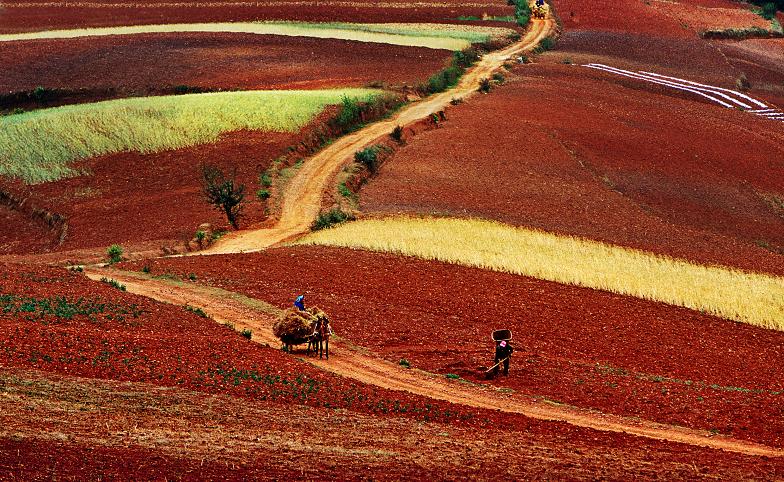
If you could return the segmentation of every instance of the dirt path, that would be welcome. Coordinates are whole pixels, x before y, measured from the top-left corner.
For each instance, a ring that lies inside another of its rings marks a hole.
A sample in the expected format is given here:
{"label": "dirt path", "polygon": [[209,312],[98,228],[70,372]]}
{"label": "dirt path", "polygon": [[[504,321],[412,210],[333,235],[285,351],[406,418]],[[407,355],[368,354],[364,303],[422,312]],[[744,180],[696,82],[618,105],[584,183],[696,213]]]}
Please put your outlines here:
{"label": "dirt path", "polygon": [[308,231],[312,222],[319,213],[323,192],[329,188],[329,183],[346,163],[350,162],[355,152],[388,134],[397,126],[407,126],[445,108],[454,99],[462,99],[475,93],[481,79],[489,77],[509,58],[533,48],[554,29],[554,21],[548,20],[532,20],[532,27],[522,40],[504,49],[486,55],[463,76],[456,87],[440,94],[435,95],[404,109],[390,119],[372,124],[354,133],[341,138],[308,160],[291,181],[283,197],[283,204],[278,222],[271,228],[241,231],[227,235],[211,248],[194,254],[223,254],[258,251],[290,239]]}
{"label": "dirt path", "polygon": [[[619,432],[652,439],[663,440],[757,456],[782,457],[784,451],[770,447],[697,430],[606,414],[598,412],[533,400],[524,396],[501,392],[490,387],[446,379],[426,372],[406,369],[352,347],[342,340],[337,340],[331,344],[332,356],[328,361],[309,357],[308,362],[322,369],[369,384],[385,388],[404,391],[432,398],[469,406],[521,414],[535,419],[565,422],[577,426],[608,432]],[[172,304],[185,305],[201,308],[217,322],[233,324],[237,330],[252,329],[254,341],[274,347],[280,344],[271,331],[277,309],[265,303],[223,290],[195,284],[156,280],[140,274],[89,267],[85,272],[92,279],[110,277],[124,284],[129,292]]]}

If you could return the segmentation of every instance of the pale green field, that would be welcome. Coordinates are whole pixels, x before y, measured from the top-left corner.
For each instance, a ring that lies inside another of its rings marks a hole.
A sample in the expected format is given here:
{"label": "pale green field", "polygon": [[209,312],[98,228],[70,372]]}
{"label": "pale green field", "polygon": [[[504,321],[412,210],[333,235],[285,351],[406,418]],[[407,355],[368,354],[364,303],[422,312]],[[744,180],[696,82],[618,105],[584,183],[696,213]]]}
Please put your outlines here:
{"label": "pale green field", "polygon": [[540,279],[603,290],[702,311],[728,319],[776,330],[784,330],[784,278],[735,270],[723,267],[704,266],[639,251],[592,241],[510,226],[484,220],[398,217],[385,219],[357,221],[310,234],[296,243],[346,247],[393,253],[533,277]]}
{"label": "pale green field", "polygon": [[151,33],[204,32],[221,32],[325,38],[389,44],[394,45],[453,50],[461,50],[473,43],[484,41],[495,35],[503,35],[513,32],[507,29],[476,26],[449,26],[438,24],[365,24],[343,23],[267,22],[241,22],[231,23],[218,23],[170,24],[58,30],[0,35],[0,42],[7,41],[46,39],[63,39],[93,36],[127,35]]}
{"label": "pale green field", "polygon": [[251,91],[134,98],[59,107],[0,117],[0,176],[20,178],[29,184],[51,181],[78,174],[69,166],[73,161],[118,152],[131,152],[149,153],[215,142],[222,133],[243,130],[296,132],[307,124],[328,105],[339,104],[344,96],[364,100],[381,93],[375,89],[338,89],[306,91]]}

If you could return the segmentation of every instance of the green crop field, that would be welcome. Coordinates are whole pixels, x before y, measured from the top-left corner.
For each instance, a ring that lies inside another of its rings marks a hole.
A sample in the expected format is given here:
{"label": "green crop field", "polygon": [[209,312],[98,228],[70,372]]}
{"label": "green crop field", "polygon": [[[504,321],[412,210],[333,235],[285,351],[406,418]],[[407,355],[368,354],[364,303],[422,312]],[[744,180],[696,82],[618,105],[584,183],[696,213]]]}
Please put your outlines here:
{"label": "green crop field", "polygon": [[59,107],[0,117],[0,176],[19,178],[30,184],[56,180],[78,174],[71,166],[72,161],[119,152],[151,153],[214,142],[224,133],[243,130],[294,132],[302,128],[327,106],[340,103],[343,97],[365,100],[381,93],[377,90],[363,89],[340,89],[305,91],[252,91],[135,98]]}

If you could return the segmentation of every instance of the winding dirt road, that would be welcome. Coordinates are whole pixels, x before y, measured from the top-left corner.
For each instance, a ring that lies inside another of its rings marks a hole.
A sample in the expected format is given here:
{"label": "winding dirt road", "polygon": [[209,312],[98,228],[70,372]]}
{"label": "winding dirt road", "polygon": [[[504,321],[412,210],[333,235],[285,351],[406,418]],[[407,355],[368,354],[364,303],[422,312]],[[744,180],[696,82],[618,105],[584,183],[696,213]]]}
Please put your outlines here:
{"label": "winding dirt road", "polygon": [[289,184],[283,196],[283,203],[279,219],[273,227],[255,230],[238,231],[224,237],[210,249],[194,253],[196,255],[225,254],[258,251],[291,239],[309,231],[311,225],[319,213],[323,193],[329,188],[331,181],[343,167],[352,161],[355,152],[387,135],[397,126],[407,126],[447,107],[453,99],[463,99],[475,93],[481,79],[489,77],[510,58],[533,48],[544,38],[551,34],[554,28],[553,19],[532,20],[532,25],[527,34],[518,42],[504,49],[486,54],[480,61],[463,76],[457,86],[445,92],[429,97],[402,110],[390,119],[372,124],[356,132],[341,138],[308,160]]}
{"label": "winding dirt road", "polygon": [[[467,406],[519,414],[535,419],[564,422],[577,426],[608,432],[619,432],[647,438],[687,444],[755,456],[783,457],[783,450],[697,430],[673,426],[640,419],[631,419],[589,410],[537,401],[522,395],[505,393],[486,386],[460,382],[417,370],[406,369],[352,347],[343,341],[337,339],[331,346],[331,359],[308,358],[309,363],[327,371],[368,384],[390,389],[403,391]],[[280,342],[272,333],[272,326],[279,310],[261,301],[223,290],[190,283],[181,283],[154,279],[142,274],[88,267],[84,272],[92,279],[97,280],[108,276],[124,284],[129,292],[167,303],[201,308],[217,322],[233,324],[237,330],[250,329],[253,333],[253,341],[273,347],[279,346]]]}

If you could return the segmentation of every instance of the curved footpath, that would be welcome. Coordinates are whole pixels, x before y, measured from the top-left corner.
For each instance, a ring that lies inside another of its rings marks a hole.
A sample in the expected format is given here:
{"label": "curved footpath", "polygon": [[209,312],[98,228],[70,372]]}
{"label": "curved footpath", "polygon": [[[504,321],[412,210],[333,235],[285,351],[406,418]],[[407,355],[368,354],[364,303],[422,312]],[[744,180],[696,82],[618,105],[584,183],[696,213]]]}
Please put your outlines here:
{"label": "curved footpath", "polygon": [[237,231],[227,235],[209,249],[191,254],[197,255],[224,254],[259,251],[288,240],[309,231],[312,223],[319,214],[323,193],[330,187],[330,183],[344,166],[353,160],[354,153],[390,133],[397,126],[408,126],[446,108],[453,99],[463,99],[475,93],[481,79],[489,77],[509,59],[535,47],[544,38],[551,34],[554,28],[554,20],[532,20],[531,27],[523,39],[507,48],[484,55],[476,65],[465,73],[456,87],[408,106],[389,119],[374,123],[349,135],[342,137],[312,157],[308,159],[289,184],[283,196],[283,204],[278,221],[273,227],[255,230]]}
{"label": "curved footpath", "polygon": [[[607,414],[595,411],[537,401],[525,396],[506,393],[487,386],[460,382],[417,370],[407,369],[354,348],[339,339],[331,344],[331,356],[329,360],[308,357],[307,361],[324,370],[371,385],[403,391],[467,406],[519,414],[535,419],[564,422],[573,425],[608,432],[619,432],[652,439],[681,443],[755,456],[782,457],[784,452],[779,449],[698,430]],[[180,283],[157,280],[142,274],[96,268],[85,268],[86,275],[95,281],[108,276],[125,285],[128,292],[168,303],[201,308],[217,322],[234,324],[236,330],[251,329],[253,341],[273,347],[279,346],[280,342],[272,333],[272,325],[276,318],[275,307],[239,294],[191,283]]]}

